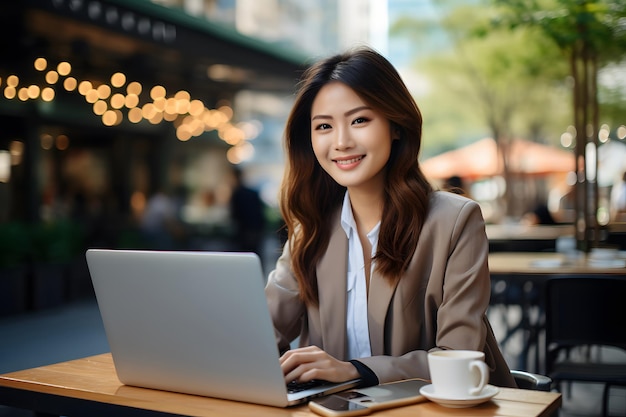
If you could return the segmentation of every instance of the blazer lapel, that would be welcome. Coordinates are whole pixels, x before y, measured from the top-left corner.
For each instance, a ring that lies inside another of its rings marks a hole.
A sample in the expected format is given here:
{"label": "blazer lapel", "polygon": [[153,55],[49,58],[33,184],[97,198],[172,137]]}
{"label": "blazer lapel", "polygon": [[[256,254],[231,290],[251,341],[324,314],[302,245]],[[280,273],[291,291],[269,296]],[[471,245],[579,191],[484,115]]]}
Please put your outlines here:
{"label": "blazer lapel", "polygon": [[344,231],[341,227],[337,217],[334,222],[334,226],[326,253],[319,263],[317,269],[317,276],[319,292],[319,304],[320,324],[323,334],[324,351],[337,358],[344,358],[346,354],[346,334],[345,330],[346,320],[347,288],[347,268],[348,242]]}
{"label": "blazer lapel", "polygon": [[368,321],[370,340],[371,352],[373,356],[384,355],[384,347],[385,325],[387,314],[392,297],[398,283],[392,285],[381,275],[377,272],[373,270],[370,282],[368,301]]}
{"label": "blazer lapel", "polygon": [[[328,249],[318,265],[317,271],[320,305],[319,309],[320,323],[325,351],[336,358],[344,358],[347,353],[346,336],[345,330],[347,311],[347,268],[348,246],[347,238],[340,224],[339,215],[333,221],[334,228],[330,238]],[[384,355],[385,322],[390,303],[397,284],[391,285],[378,272],[374,271],[370,281],[368,304],[368,321],[370,341],[372,355]]]}

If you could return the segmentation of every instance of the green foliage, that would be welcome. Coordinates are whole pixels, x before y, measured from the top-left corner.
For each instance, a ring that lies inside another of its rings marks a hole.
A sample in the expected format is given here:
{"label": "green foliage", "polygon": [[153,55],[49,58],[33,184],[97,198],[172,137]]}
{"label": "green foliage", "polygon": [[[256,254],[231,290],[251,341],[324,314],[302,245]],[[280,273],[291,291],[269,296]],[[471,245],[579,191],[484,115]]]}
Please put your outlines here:
{"label": "green foliage", "polygon": [[[443,117],[427,115],[435,120],[425,119],[425,133],[432,129],[439,136],[445,131],[445,135],[456,135],[457,142],[464,142],[473,136],[499,136],[535,138],[551,138],[555,143],[568,122],[570,111],[569,98],[565,83],[568,72],[567,64],[558,48],[541,36],[539,29],[523,28],[513,31],[508,27],[495,27],[492,22],[497,19],[498,9],[480,4],[458,4],[455,8],[449,2],[446,6],[447,12],[440,22],[452,43],[452,47],[432,57],[423,63],[420,69],[427,74],[432,83],[432,91],[435,97],[424,98],[421,102],[439,107],[432,111],[448,115],[447,126],[428,126],[439,120],[446,123]],[[456,132],[451,131],[451,120],[456,126]]]}
{"label": "green foliage", "polygon": [[[439,11],[437,20],[404,16],[392,25],[392,36],[409,36],[414,42],[415,56],[419,56],[422,50],[430,47],[432,37],[445,38],[448,46],[416,62],[416,70],[428,80],[429,94],[417,98],[424,113],[424,154],[429,155],[441,148],[451,148],[455,141],[459,146],[477,135],[498,135],[524,137],[558,144],[560,135],[573,120],[573,110],[568,47],[587,39],[601,59],[600,64],[623,60],[626,52],[626,28],[623,23],[626,15],[626,2],[605,0],[433,0]],[[602,123],[623,124],[623,100],[620,96],[620,91],[599,85]]]}
{"label": "green foliage", "polygon": [[54,222],[42,222],[32,225],[31,230],[31,255],[33,260],[39,262],[45,262],[58,263],[67,262],[71,260],[82,251],[84,240],[83,230],[78,224],[67,221],[58,221]]}
{"label": "green foliage", "polygon": [[0,267],[12,267],[24,264],[28,259],[30,243],[29,227],[25,224],[20,222],[8,222],[0,224]]}
{"label": "green foliage", "polygon": [[626,17],[626,3],[622,0],[538,0],[531,1],[521,0],[492,0],[495,5],[499,7],[501,14],[497,22],[515,28],[522,26],[530,26],[540,28],[544,34],[563,50],[569,50],[580,44],[584,45],[587,52],[603,62],[622,60],[626,54],[626,29],[623,22]]}
{"label": "green foliage", "polygon": [[[499,10],[499,18],[494,20],[495,27],[504,27],[514,30],[522,28],[537,30],[545,40],[550,41],[564,53],[564,61],[581,59],[594,63],[594,68],[600,69],[616,65],[623,73],[626,63],[626,3],[622,0],[492,0]],[[620,83],[609,85],[598,84],[597,98],[600,104],[601,123],[608,123],[612,125],[624,123],[625,78],[622,74]],[[571,72],[572,77],[576,78],[579,85],[584,85],[580,69],[578,74]]]}
{"label": "green foliage", "polygon": [[0,224],[0,267],[12,267],[33,262],[60,263],[68,262],[81,255],[84,248],[84,232],[78,224],[67,221],[59,221],[57,222],[44,222],[33,224],[28,224],[20,222],[9,222]]}

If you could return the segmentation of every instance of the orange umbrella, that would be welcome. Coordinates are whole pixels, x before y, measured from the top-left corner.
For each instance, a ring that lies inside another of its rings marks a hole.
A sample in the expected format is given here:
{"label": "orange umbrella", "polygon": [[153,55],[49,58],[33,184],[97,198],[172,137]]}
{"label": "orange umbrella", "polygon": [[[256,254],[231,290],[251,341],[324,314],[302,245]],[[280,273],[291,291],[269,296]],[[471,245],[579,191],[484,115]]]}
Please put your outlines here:
{"label": "orange umbrella", "polygon": [[[434,179],[444,179],[455,175],[467,179],[475,179],[483,177],[490,177],[504,174],[501,152],[492,138],[486,138],[466,146],[437,155],[422,162],[420,166],[427,178]],[[510,144],[508,168],[510,173],[515,174],[543,175],[573,171],[575,167],[575,157],[573,152],[546,145],[524,140],[515,139]]]}

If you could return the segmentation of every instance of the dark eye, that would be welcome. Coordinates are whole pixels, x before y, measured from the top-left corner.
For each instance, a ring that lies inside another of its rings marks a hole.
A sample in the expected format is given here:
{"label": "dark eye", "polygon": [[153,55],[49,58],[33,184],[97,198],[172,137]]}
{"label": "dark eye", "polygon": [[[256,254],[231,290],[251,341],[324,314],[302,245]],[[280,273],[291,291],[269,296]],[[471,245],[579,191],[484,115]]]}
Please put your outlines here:
{"label": "dark eye", "polygon": [[354,124],[359,124],[364,123],[370,120],[364,117],[358,117],[351,123]]}
{"label": "dark eye", "polygon": [[315,128],[315,130],[323,130],[330,129],[331,127],[330,125],[326,123],[324,123],[317,125]]}

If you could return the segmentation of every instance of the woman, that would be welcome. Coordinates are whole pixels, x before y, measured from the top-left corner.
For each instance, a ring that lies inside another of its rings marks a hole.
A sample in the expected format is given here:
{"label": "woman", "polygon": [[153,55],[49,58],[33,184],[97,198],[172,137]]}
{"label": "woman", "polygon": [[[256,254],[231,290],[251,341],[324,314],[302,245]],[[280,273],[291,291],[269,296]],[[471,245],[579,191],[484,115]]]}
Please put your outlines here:
{"label": "woman", "polygon": [[[359,49],[320,61],[304,73],[297,96],[286,126],[286,147],[289,160],[283,183],[280,206],[288,231],[288,240],[274,270],[269,276],[266,293],[282,355],[281,362],[286,381],[306,381],[317,379],[339,382],[361,376],[364,386],[416,377],[429,379],[427,352],[440,349],[468,349],[485,351],[493,385],[515,386],[486,317],[490,294],[487,239],[479,206],[471,200],[451,193],[433,191],[419,168],[418,159],[421,142],[421,113],[397,72],[385,58],[370,49]],[[301,348],[289,350],[290,344],[298,336]]]}

